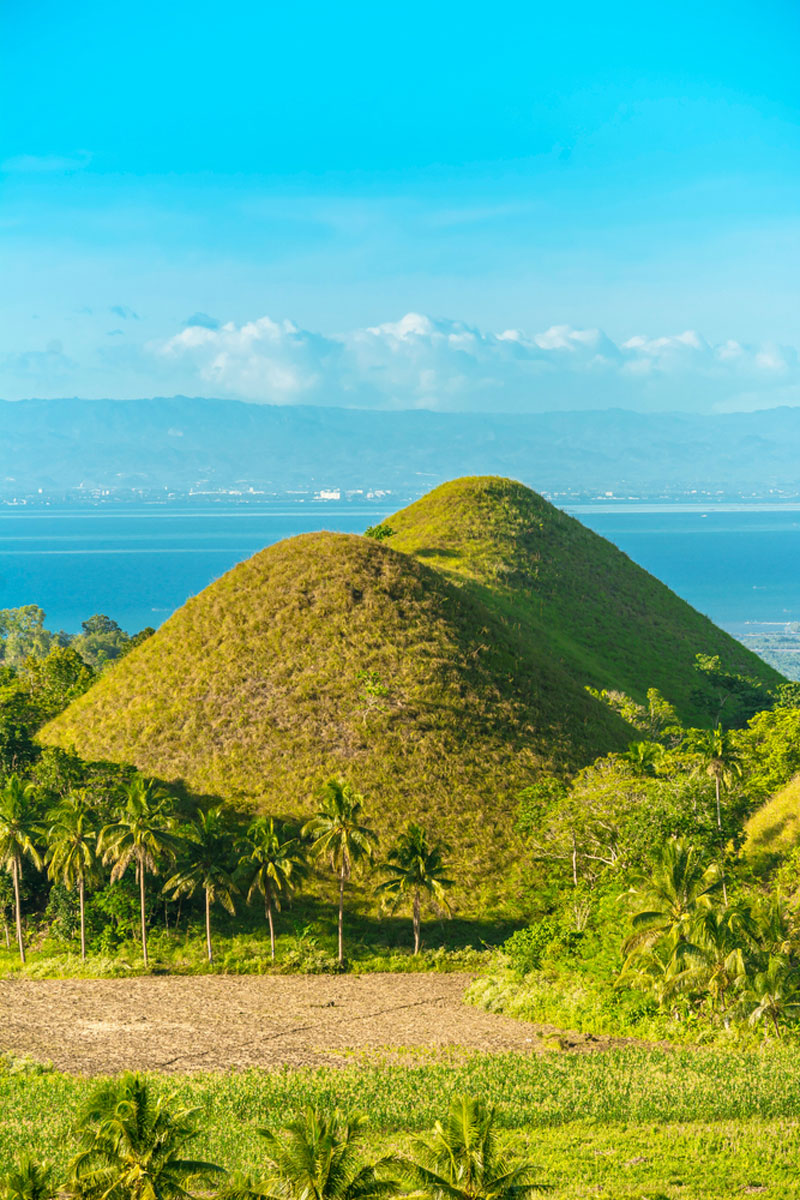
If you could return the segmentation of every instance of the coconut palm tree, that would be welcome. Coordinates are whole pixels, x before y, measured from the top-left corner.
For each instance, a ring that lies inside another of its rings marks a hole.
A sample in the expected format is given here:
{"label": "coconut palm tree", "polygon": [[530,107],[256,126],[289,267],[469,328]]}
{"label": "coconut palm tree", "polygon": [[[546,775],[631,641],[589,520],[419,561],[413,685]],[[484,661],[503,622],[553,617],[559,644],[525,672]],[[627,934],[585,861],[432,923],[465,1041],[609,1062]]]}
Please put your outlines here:
{"label": "coconut palm tree", "polygon": [[174,896],[191,895],[202,889],[205,901],[205,920],[207,955],[209,963],[213,962],[210,915],[212,902],[219,901],[230,914],[235,911],[234,896],[238,891],[229,868],[233,851],[233,841],[220,806],[199,813],[187,829],[182,840],[186,862],[164,885],[164,892],[171,892]]}
{"label": "coconut palm tree", "polygon": [[394,1164],[404,1181],[412,1186],[416,1192],[433,1200],[519,1200],[548,1186],[535,1179],[533,1164],[526,1162],[512,1166],[497,1143],[495,1128],[495,1110],[481,1100],[454,1094],[445,1118],[437,1122],[430,1136],[413,1138],[411,1155],[398,1157]]}
{"label": "coconut palm tree", "polygon": [[270,818],[260,817],[251,823],[247,831],[245,844],[248,852],[240,858],[240,866],[246,873],[250,881],[247,896],[248,904],[257,893],[264,897],[265,913],[269,926],[272,962],[276,956],[273,910],[280,911],[281,903],[292,896],[296,887],[307,876],[308,866],[302,843],[298,838],[285,836],[285,831]]}
{"label": "coconut palm tree", "polygon": [[104,1082],[92,1093],[78,1120],[79,1148],[69,1167],[72,1193],[88,1200],[189,1200],[191,1185],[223,1173],[222,1168],[213,1163],[184,1157],[187,1147],[198,1135],[196,1117],[199,1110],[174,1109],[172,1097],[154,1095],[147,1080],[139,1074],[126,1072],[121,1077]]}
{"label": "coconut palm tree", "polygon": [[673,838],[664,845],[652,876],[637,887],[631,888],[627,896],[633,910],[631,921],[632,931],[625,948],[628,958],[625,969],[644,948],[648,949],[663,939],[676,959],[678,970],[682,967],[681,958],[694,951],[693,926],[698,911],[712,908],[720,886],[720,873],[717,864],[705,866],[694,848],[686,839]]}
{"label": "coconut palm tree", "polygon": [[630,743],[626,750],[619,756],[621,760],[627,762],[636,774],[651,776],[655,775],[658,766],[664,758],[666,753],[664,746],[658,742],[641,740]]}
{"label": "coconut palm tree", "polygon": [[42,859],[37,845],[40,835],[40,830],[36,819],[35,792],[32,784],[25,784],[17,774],[11,774],[0,791],[0,863],[11,875],[14,893],[16,927],[20,958],[23,964],[26,960],[21,918],[20,888],[23,860],[27,857],[38,870],[42,867]]}
{"label": "coconut palm tree", "polygon": [[747,1013],[749,1022],[754,1025],[764,1021],[766,1034],[767,1023],[771,1023],[777,1039],[781,1037],[781,1021],[800,1014],[800,973],[788,958],[771,954],[765,968],[757,973],[747,982],[742,1001],[742,1007]]}
{"label": "coconut palm tree", "polygon": [[263,1194],[288,1200],[371,1200],[397,1194],[397,1182],[383,1173],[382,1169],[390,1160],[385,1159],[373,1164],[364,1163],[361,1150],[366,1122],[362,1116],[354,1114],[343,1115],[338,1109],[330,1112],[309,1108],[279,1134],[267,1129],[258,1130],[267,1141],[267,1172]]}
{"label": "coconut palm tree", "polygon": [[[721,791],[723,786],[727,789],[731,787],[734,781],[742,776],[742,767],[730,733],[716,726],[709,730],[699,729],[689,730],[684,741],[684,748],[690,751],[697,759],[696,773],[701,773],[713,779],[715,788],[716,821],[718,830],[722,831],[721,800]],[[724,872],[721,866],[720,876],[724,901],[727,905],[727,885]]]}
{"label": "coconut palm tree", "polygon": [[60,1189],[54,1180],[52,1168],[49,1164],[39,1163],[27,1155],[21,1155],[13,1166],[0,1175],[0,1200],[56,1200]]}
{"label": "coconut palm tree", "polygon": [[59,880],[70,891],[77,888],[79,899],[81,956],[83,962],[86,958],[85,913],[85,886],[96,876],[97,864],[96,852],[97,832],[93,826],[93,813],[84,789],[70,792],[64,800],[51,814],[51,823],[48,833],[48,849],[46,855],[50,880]]}
{"label": "coconut palm tree", "polygon": [[173,820],[170,811],[170,799],[167,793],[153,781],[137,775],[127,788],[125,801],[115,823],[107,825],[101,832],[98,844],[105,863],[112,863],[111,883],[120,879],[130,864],[134,864],[140,892],[141,939],[144,965],[148,965],[145,897],[145,880],[147,872],[157,875],[163,862],[174,860],[180,843],[172,831]]}
{"label": "coconut palm tree", "polygon": [[452,886],[453,881],[445,876],[444,854],[447,848],[440,842],[430,843],[426,831],[418,824],[412,822],[408,824],[395,845],[389,852],[387,861],[382,868],[390,877],[376,887],[376,892],[388,899],[391,911],[395,911],[406,899],[411,898],[414,944],[414,955],[418,954],[420,946],[421,901],[424,892],[433,901],[447,908],[445,889]]}
{"label": "coconut palm tree", "polygon": [[742,767],[734,746],[730,733],[717,726],[712,729],[694,729],[688,731],[684,743],[684,748],[696,756],[698,762],[697,771],[713,779],[715,787],[717,829],[722,830],[721,807],[721,789],[731,787],[734,781],[742,776]]}
{"label": "coconut palm tree", "polygon": [[750,936],[750,924],[747,914],[738,909],[722,908],[701,908],[696,912],[690,937],[685,950],[681,967],[673,977],[674,991],[700,992],[708,996],[728,1024],[727,1010],[729,997],[746,979],[747,967],[745,954]]}
{"label": "coconut palm tree", "polygon": [[363,823],[363,797],[342,778],[330,778],[319,793],[320,806],[316,815],[303,827],[302,835],[311,839],[313,856],[328,859],[339,877],[338,962],[343,963],[343,924],[344,890],[354,868],[360,863],[372,859],[377,836],[369,826]]}

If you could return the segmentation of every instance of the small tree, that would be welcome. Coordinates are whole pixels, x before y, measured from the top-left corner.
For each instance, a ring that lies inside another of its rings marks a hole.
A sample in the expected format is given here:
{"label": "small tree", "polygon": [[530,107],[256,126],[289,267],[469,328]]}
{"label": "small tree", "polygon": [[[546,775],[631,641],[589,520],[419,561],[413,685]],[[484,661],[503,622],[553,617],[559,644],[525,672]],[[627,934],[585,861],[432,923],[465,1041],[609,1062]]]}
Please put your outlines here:
{"label": "small tree", "polygon": [[495,1110],[481,1100],[454,1094],[445,1118],[437,1122],[430,1136],[413,1138],[411,1154],[394,1160],[404,1181],[412,1186],[416,1194],[435,1200],[520,1200],[546,1187],[534,1178],[534,1165],[528,1162],[512,1165],[498,1146],[495,1128]]}
{"label": "small tree", "polygon": [[52,1168],[48,1163],[39,1163],[26,1154],[22,1154],[14,1165],[0,1175],[0,1200],[55,1200],[59,1193],[59,1188],[54,1179]]}
{"label": "small tree", "polygon": [[445,889],[451,886],[453,881],[445,876],[446,869],[443,859],[446,848],[441,842],[429,843],[426,831],[417,823],[409,823],[388,855],[388,861],[381,867],[390,877],[376,887],[376,891],[388,900],[391,911],[396,911],[398,907],[410,898],[411,902],[414,943],[414,955],[418,954],[420,947],[421,904],[423,894],[447,908]]}
{"label": "small tree", "polygon": [[193,1184],[223,1173],[217,1164],[184,1157],[187,1147],[198,1135],[196,1120],[198,1110],[174,1109],[172,1097],[154,1095],[147,1080],[138,1074],[127,1072],[119,1078],[104,1082],[92,1093],[79,1118],[80,1147],[70,1164],[71,1191],[85,1200],[109,1200],[115,1198],[130,1200],[190,1200],[192,1193],[188,1189]]}
{"label": "small tree", "polygon": [[86,958],[85,913],[85,884],[95,876],[97,867],[96,852],[97,833],[93,826],[93,813],[84,790],[77,790],[69,793],[65,800],[51,814],[52,823],[48,832],[48,872],[51,880],[58,880],[70,891],[77,888],[79,900],[81,956],[83,962]]}
{"label": "small tree", "polygon": [[148,966],[145,894],[145,880],[147,872],[157,875],[164,860],[174,860],[179,841],[171,831],[173,822],[169,810],[169,798],[166,792],[152,781],[136,776],[128,787],[124,804],[116,822],[105,827],[100,834],[99,846],[104,862],[113,864],[111,875],[112,883],[120,879],[130,864],[134,864],[139,887],[141,936],[144,965]]}
{"label": "small tree", "polygon": [[263,896],[270,934],[271,957],[274,963],[276,955],[273,910],[280,911],[282,902],[293,895],[295,888],[307,876],[308,868],[302,843],[298,838],[285,836],[285,831],[270,818],[258,817],[248,828],[246,838],[247,853],[240,858],[240,866],[246,873],[250,881],[247,896],[248,904],[257,893]]}
{"label": "small tree", "polygon": [[238,891],[229,869],[234,845],[220,806],[204,812],[200,812],[184,834],[183,845],[187,860],[186,865],[177,871],[164,885],[164,892],[172,892],[174,896],[193,895],[200,889],[204,891],[206,941],[208,962],[213,962],[210,916],[212,902],[219,901],[228,912],[233,913],[235,909],[233,897]]}
{"label": "small tree", "polygon": [[363,799],[343,778],[330,778],[319,794],[320,806],[318,812],[303,828],[303,836],[312,840],[312,851],[315,857],[329,860],[332,870],[337,872],[339,880],[338,961],[343,963],[343,919],[345,886],[357,864],[372,859],[377,838],[375,832],[362,821]]}
{"label": "small tree", "polygon": [[35,795],[33,784],[24,784],[18,775],[12,774],[0,791],[0,863],[11,875],[14,893],[16,929],[21,963],[26,961],[21,918],[20,886],[23,861],[26,856],[38,870],[42,867],[42,859],[37,846],[40,830],[36,820]]}
{"label": "small tree", "polygon": [[398,1188],[395,1180],[379,1177],[376,1168],[383,1167],[387,1160],[374,1164],[365,1164],[360,1153],[366,1123],[363,1117],[353,1114],[343,1115],[338,1109],[328,1114],[311,1107],[279,1133],[266,1129],[259,1131],[266,1140],[268,1176],[261,1194],[284,1197],[288,1200],[376,1200],[380,1197],[397,1196]]}

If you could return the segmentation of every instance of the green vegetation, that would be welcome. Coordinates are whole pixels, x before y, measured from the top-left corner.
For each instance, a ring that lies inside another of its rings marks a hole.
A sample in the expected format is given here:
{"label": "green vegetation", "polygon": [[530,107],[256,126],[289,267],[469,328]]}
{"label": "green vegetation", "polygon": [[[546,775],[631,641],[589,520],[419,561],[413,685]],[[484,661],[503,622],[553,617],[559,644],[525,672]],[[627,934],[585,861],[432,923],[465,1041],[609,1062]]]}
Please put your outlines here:
{"label": "green vegetation", "polygon": [[[523,914],[518,845],[514,830],[515,796],[544,773],[569,776],[599,754],[624,748],[631,736],[623,714],[601,696],[626,692],[634,705],[645,705],[648,687],[656,687],[683,721],[736,725],[767,704],[782,678],[606,542],[520,484],[491,477],[448,483],[389,520],[379,536],[305,535],[266,549],[187,602],[155,635],[126,655],[41,731],[41,740],[94,759],[133,763],[140,771],[206,799],[296,822],[307,819],[309,799],[326,778],[342,776],[366,798],[379,836],[390,839],[411,819],[450,846],[454,873],[453,903],[463,912]],[[711,667],[696,671],[699,653]]]}
{"label": "green vegetation", "polygon": [[[312,1107],[330,1120],[336,1110],[364,1113],[369,1123],[356,1144],[366,1164],[388,1156],[414,1156],[414,1134],[431,1138],[436,1121],[446,1126],[453,1094],[477,1098],[495,1109],[500,1153],[506,1143],[511,1166],[535,1163],[535,1181],[550,1184],[554,1200],[573,1200],[591,1193],[620,1200],[650,1200],[659,1195],[674,1200],[724,1200],[757,1188],[769,1188],[767,1195],[790,1196],[797,1191],[800,1156],[800,1061],[796,1048],[728,1053],[706,1047],[672,1051],[630,1048],[601,1054],[453,1055],[440,1061],[376,1062],[333,1069],[150,1078],[155,1100],[163,1096],[173,1114],[192,1109],[199,1136],[191,1142],[191,1157],[216,1163],[232,1173],[231,1185],[266,1176],[270,1150],[259,1129],[282,1130]],[[9,1170],[22,1144],[36,1161],[52,1162],[56,1179],[64,1175],[77,1146],[76,1124],[99,1084],[54,1073],[0,1069],[0,1170]]]}

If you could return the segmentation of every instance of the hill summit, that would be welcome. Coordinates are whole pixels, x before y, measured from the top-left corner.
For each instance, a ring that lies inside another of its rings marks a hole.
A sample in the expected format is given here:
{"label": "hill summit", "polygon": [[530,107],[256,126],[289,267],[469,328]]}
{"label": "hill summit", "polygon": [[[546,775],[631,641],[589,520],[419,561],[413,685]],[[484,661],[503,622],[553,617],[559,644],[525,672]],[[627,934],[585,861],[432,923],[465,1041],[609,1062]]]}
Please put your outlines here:
{"label": "hill summit", "polygon": [[444,484],[387,521],[395,533],[389,544],[424,561],[479,596],[499,618],[519,624],[539,644],[546,645],[551,655],[578,684],[622,690],[642,701],[646,687],[655,686],[674,704],[685,723],[703,723],[709,720],[699,700],[698,676],[693,667],[697,652],[720,656],[728,669],[753,677],[772,687],[783,681],[779,673],[679,597],[612,544],[523,485],[498,477],[473,477]]}
{"label": "hill summit", "polygon": [[631,729],[585,691],[585,683],[623,688],[639,698],[653,684],[689,713],[695,652],[720,653],[766,678],[779,677],[605,541],[517,483],[483,477],[447,484],[386,522],[394,532],[387,540],[329,533],[306,534],[273,545],[239,565],[186,603],[148,640],[113,667],[41,733],[45,742],[76,748],[84,757],[132,762],[143,771],[202,793],[289,817],[309,814],[314,789],[333,772],[347,774],[364,794],[379,832],[390,837],[409,818],[419,819],[451,844],[464,897],[491,903],[509,896],[508,872],[513,872],[515,795],[543,770],[570,770],[631,739]]}

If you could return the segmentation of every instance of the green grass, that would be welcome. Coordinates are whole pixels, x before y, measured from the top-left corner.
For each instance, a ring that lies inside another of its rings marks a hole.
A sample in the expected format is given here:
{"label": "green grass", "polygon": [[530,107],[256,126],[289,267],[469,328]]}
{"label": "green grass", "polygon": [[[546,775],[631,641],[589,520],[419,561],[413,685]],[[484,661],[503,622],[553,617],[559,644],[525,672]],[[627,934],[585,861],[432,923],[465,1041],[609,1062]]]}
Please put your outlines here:
{"label": "green grass", "polygon": [[753,814],[746,824],[746,838],[743,848],[744,855],[756,864],[767,859],[775,860],[790,853],[800,844],[800,777],[796,777],[781,789]]}
{"label": "green grass", "polygon": [[[154,1079],[157,1088],[176,1092],[179,1103],[199,1106],[202,1135],[197,1150],[228,1168],[259,1169],[264,1150],[256,1128],[281,1123],[308,1103],[359,1109],[370,1117],[372,1151],[404,1146],[408,1132],[424,1130],[443,1112],[454,1089],[483,1097],[497,1105],[500,1121],[517,1151],[537,1161],[557,1198],[599,1195],[610,1197],[681,1197],[695,1200],[732,1197],[749,1187],[767,1187],[771,1196],[789,1197],[800,1188],[800,1053],[788,1050],[732,1055],[701,1049],[675,1051],[628,1049],[604,1054],[525,1056],[452,1055],[432,1062],[421,1056],[404,1066],[388,1060],[328,1069]],[[6,1161],[22,1146],[63,1166],[70,1153],[74,1113],[94,1082],[62,1075],[29,1073],[0,1070],[0,1161]]]}
{"label": "green grass", "polygon": [[696,653],[719,654],[727,667],[752,677],[771,687],[785,681],[777,671],[686,603],[616,547],[518,482],[495,477],[476,477],[450,481],[386,521],[395,533],[388,544],[435,566],[446,575],[471,587],[503,620],[518,625],[527,639],[548,643],[570,675],[580,684],[622,690],[643,702],[647,687],[657,687],[675,706],[686,724],[709,724],[707,711],[698,704],[699,679],[692,667]]}
{"label": "green grass", "polygon": [[[325,973],[337,971],[337,908],[306,895],[299,897],[291,910],[276,915],[277,961],[272,965],[268,929],[260,908],[242,906],[234,917],[217,908],[213,915],[212,930],[215,963],[211,966],[207,963],[203,912],[183,910],[180,929],[166,928],[157,920],[149,932],[148,945],[152,972],[186,975],[213,974]],[[366,892],[359,907],[348,909],[345,922],[345,950],[350,973],[478,971],[489,965],[495,949],[516,929],[516,922],[469,919],[424,920],[422,924],[422,952],[414,957],[411,919],[401,916],[375,916],[370,910]],[[90,952],[85,963],[81,963],[77,936],[67,943],[49,936],[28,947],[27,963],[22,967],[12,935],[8,949],[0,943],[0,977],[23,976],[30,978],[93,977],[123,977],[144,973],[140,944],[133,936],[112,950]]]}

